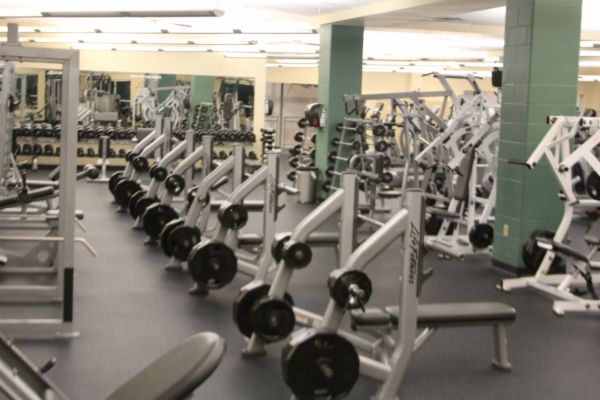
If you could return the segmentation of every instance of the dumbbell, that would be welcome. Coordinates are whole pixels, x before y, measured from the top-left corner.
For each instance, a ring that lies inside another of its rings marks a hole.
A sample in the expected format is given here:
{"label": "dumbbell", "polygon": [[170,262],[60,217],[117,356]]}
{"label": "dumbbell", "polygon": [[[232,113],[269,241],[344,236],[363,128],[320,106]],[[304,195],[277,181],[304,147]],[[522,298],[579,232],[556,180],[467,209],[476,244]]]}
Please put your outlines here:
{"label": "dumbbell", "polygon": [[216,134],[215,139],[220,142],[223,142],[227,140],[227,136],[228,132],[227,130],[221,130]]}
{"label": "dumbbell", "polygon": [[98,178],[100,174],[98,168],[91,164],[86,164],[83,169],[83,170],[79,175],[83,177],[84,176],[92,180],[96,179]]}
{"label": "dumbbell", "polygon": [[78,140],[79,140],[83,139],[85,135],[85,131],[83,126],[79,125],[77,130],[77,134]]}
{"label": "dumbbell", "polygon": [[249,151],[247,155],[247,158],[250,160],[257,160],[258,158],[255,152],[253,151]]}
{"label": "dumbbell", "polygon": [[44,155],[50,156],[54,154],[54,150],[52,145],[48,144],[46,144],[45,146],[44,144],[43,151]]}
{"label": "dumbbell", "polygon": [[106,129],[103,127],[97,127],[95,131],[94,138],[100,138],[102,136],[106,135]]}
{"label": "dumbbell", "polygon": [[126,153],[126,150],[122,148],[118,150],[118,157],[125,157]]}
{"label": "dumbbell", "polygon": [[255,142],[256,140],[256,136],[253,132],[249,131],[246,135],[248,141],[251,142]]}
{"label": "dumbbell", "polygon": [[111,127],[108,127],[105,132],[105,135],[112,139],[116,138],[115,137],[115,128]]}
{"label": "dumbbell", "polygon": [[301,154],[303,148],[302,144],[297,144],[288,150],[291,155],[297,155]]}
{"label": "dumbbell", "polygon": [[42,136],[43,132],[43,128],[41,123],[37,123],[33,125],[32,134],[32,136],[37,137],[38,137]]}
{"label": "dumbbell", "polygon": [[53,128],[53,137],[58,138],[62,137],[61,136],[61,132],[62,128],[60,124],[56,124]]}
{"label": "dumbbell", "polygon": [[303,129],[309,126],[309,121],[305,118],[300,118],[297,123],[297,126],[302,129]]}
{"label": "dumbbell", "polygon": [[135,130],[132,128],[128,128],[126,131],[126,138],[130,139],[130,140],[135,138],[136,136]]}
{"label": "dumbbell", "polygon": [[374,145],[375,150],[379,152],[384,152],[388,150],[389,146],[388,142],[387,142],[384,140],[377,140]]}
{"label": "dumbbell", "polygon": [[328,161],[330,162],[334,162],[337,160],[347,162],[349,162],[350,158],[350,156],[348,157],[344,157],[338,156],[338,155],[337,151],[333,151],[328,154]]}
{"label": "dumbbell", "polygon": [[92,148],[87,148],[86,153],[88,157],[95,157],[96,153],[94,149]]}
{"label": "dumbbell", "polygon": [[121,128],[123,127],[119,127],[115,129],[114,134],[114,138],[120,140],[126,139],[127,137],[125,129]]}
{"label": "dumbbell", "polygon": [[42,126],[42,130],[41,135],[45,137],[52,137],[53,133],[53,129],[51,124],[47,123],[43,123]]}
{"label": "dumbbell", "polygon": [[381,137],[386,136],[388,132],[388,128],[385,125],[381,124],[376,124],[378,125],[374,125],[372,129],[373,133],[373,135],[377,137]]}
{"label": "dumbbell", "polygon": [[32,153],[32,145],[28,143],[24,143],[22,147],[22,154],[25,155],[31,155]]}
{"label": "dumbbell", "polygon": [[92,139],[95,138],[96,134],[96,133],[95,129],[90,126],[88,126],[84,128],[84,132],[83,136],[86,138]]}
{"label": "dumbbell", "polygon": [[115,158],[116,157],[116,153],[114,149],[113,148],[109,148],[108,151],[107,157],[111,158]]}
{"label": "dumbbell", "polygon": [[226,152],[222,150],[218,152],[218,158],[222,159],[226,159],[228,157]]}
{"label": "dumbbell", "polygon": [[77,156],[79,157],[83,157],[85,154],[85,152],[83,148],[82,147],[78,147],[77,150]]}
{"label": "dumbbell", "polygon": [[61,155],[60,154],[61,148],[60,146],[56,146],[54,149],[54,154],[57,156]]}
{"label": "dumbbell", "polygon": [[13,127],[13,136],[16,137],[20,136],[22,132],[21,128],[21,124],[15,123]]}
{"label": "dumbbell", "polygon": [[231,131],[226,134],[227,141],[232,141],[230,142],[236,141],[236,138],[237,132],[233,131]]}
{"label": "dumbbell", "polygon": [[31,136],[32,132],[32,125],[29,123],[25,124],[24,124],[21,129],[21,135],[24,136]]}
{"label": "dumbbell", "polygon": [[[361,141],[357,140],[355,140],[352,142],[343,142],[338,138],[334,138],[332,141],[332,146],[337,147],[341,144],[342,145],[346,146],[350,146],[353,150],[358,151],[361,147]],[[363,149],[368,148],[368,146],[366,143],[362,144],[363,148]]]}
{"label": "dumbbell", "polygon": [[303,132],[299,131],[294,134],[294,139],[296,142],[300,142],[300,143],[304,141],[305,137]]}
{"label": "dumbbell", "polygon": [[32,154],[36,156],[43,154],[43,149],[41,145],[39,144],[34,144],[32,148]]}

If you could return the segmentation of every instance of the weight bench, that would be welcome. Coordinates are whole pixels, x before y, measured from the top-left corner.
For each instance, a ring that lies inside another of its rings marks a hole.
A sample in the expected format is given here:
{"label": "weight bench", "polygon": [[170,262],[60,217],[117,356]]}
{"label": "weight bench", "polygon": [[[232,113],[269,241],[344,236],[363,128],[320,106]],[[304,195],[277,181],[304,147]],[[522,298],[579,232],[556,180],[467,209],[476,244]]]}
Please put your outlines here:
{"label": "weight bench", "polygon": [[[220,362],[225,351],[225,341],[215,333],[205,332],[191,336],[153,362],[111,394],[107,400],[129,400],[133,399],[156,400],[176,400],[190,398],[194,390],[211,375]],[[40,370],[21,352],[0,334],[0,397],[5,394],[8,399],[41,399],[64,400],[69,399],[64,394],[42,375],[44,369]]]}
{"label": "weight bench", "polygon": [[[492,326],[494,334],[495,354],[492,365],[500,370],[507,371],[511,370],[511,363],[509,362],[506,332],[506,325],[512,324],[516,318],[516,310],[512,307],[503,303],[491,302],[471,302],[463,303],[419,304],[417,314],[417,323],[419,328],[432,330],[431,333],[440,328],[480,326]],[[398,325],[399,306],[390,306],[383,308],[367,308],[364,312],[360,309],[350,312],[353,330],[370,329],[395,329]]]}

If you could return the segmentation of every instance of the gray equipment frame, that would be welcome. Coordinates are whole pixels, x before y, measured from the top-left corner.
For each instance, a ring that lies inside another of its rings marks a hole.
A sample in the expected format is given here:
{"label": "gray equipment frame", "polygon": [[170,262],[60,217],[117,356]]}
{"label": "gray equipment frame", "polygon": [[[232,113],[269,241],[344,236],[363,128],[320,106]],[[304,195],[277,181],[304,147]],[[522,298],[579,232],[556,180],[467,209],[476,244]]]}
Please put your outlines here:
{"label": "gray equipment frame", "polygon": [[62,128],[60,161],[61,169],[59,180],[59,212],[58,231],[57,282],[54,295],[54,301],[62,305],[62,316],[55,318],[24,318],[0,319],[0,330],[10,337],[29,338],[49,337],[54,338],[70,338],[78,335],[73,326],[74,234],[76,169],[77,123],[77,108],[79,100],[79,52],[75,50],[24,47],[19,45],[17,24],[8,24],[7,43],[0,47],[0,58],[4,61],[48,63],[62,65],[63,76],[62,83],[62,105],[61,124]]}

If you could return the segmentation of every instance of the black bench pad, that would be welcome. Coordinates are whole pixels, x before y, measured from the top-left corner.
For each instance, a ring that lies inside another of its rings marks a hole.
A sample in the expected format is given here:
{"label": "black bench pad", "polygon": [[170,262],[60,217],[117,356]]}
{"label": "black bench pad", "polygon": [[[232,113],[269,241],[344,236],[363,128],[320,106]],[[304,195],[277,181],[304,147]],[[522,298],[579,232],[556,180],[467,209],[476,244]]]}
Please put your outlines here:
{"label": "black bench pad", "polygon": [[142,399],[146,400],[181,399],[190,394],[205,380],[209,377],[218,365],[225,351],[225,341],[215,333],[205,332],[190,337],[177,346],[154,361],[109,396],[108,400],[125,400]]}
{"label": "black bench pad", "polygon": [[[467,303],[454,303],[424,304],[418,306],[418,323],[419,327],[441,327],[471,325],[501,323],[512,323],[516,318],[516,310],[512,307],[503,303],[491,302],[469,302]],[[384,310],[376,308],[369,308],[366,313],[357,311],[351,313],[352,322],[358,326],[374,326],[390,324],[398,325],[398,306],[389,306]]]}
{"label": "black bench pad", "polygon": [[536,238],[538,243],[546,244],[552,246],[552,251],[556,253],[557,255],[570,258],[587,263],[589,262],[587,256],[578,252],[573,248],[553,240],[541,237]]}

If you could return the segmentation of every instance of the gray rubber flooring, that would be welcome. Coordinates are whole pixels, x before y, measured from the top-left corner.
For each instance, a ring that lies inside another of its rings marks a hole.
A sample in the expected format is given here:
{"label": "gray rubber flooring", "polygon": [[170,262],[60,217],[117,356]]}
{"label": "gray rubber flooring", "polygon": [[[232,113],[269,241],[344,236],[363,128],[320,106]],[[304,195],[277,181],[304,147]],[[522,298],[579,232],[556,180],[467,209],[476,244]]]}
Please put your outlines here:
{"label": "gray rubber flooring", "polygon": [[[245,343],[232,321],[232,303],[239,289],[248,279],[239,276],[231,285],[204,298],[189,296],[190,280],[186,274],[164,271],[166,259],[159,248],[143,246],[143,233],[130,229],[132,222],[128,215],[116,214],[106,185],[79,182],[77,190],[77,204],[85,213],[86,237],[98,251],[99,257],[93,258],[79,246],[76,251],[75,326],[82,336],[69,341],[19,342],[20,346],[38,365],[55,355],[59,362],[47,375],[73,399],[101,399],[141,368],[186,337],[200,331],[216,331],[227,339],[227,352],[218,370],[196,393],[195,398],[207,400],[243,399],[289,399],[289,392],[282,379],[280,363],[280,346],[270,347],[267,357],[247,360],[239,355]],[[518,308],[517,322],[509,330],[510,354],[514,369],[509,373],[498,372],[489,366],[493,352],[492,331],[488,328],[452,329],[440,331],[412,358],[399,395],[403,399],[600,399],[600,318],[587,316],[556,317],[551,311],[551,300],[527,290],[504,294],[495,290],[495,285],[508,274],[490,267],[489,259],[477,258],[462,262],[441,260],[431,253],[424,261],[435,269],[434,275],[425,285],[421,302],[466,301],[503,301]],[[326,277],[336,263],[332,250],[315,250],[312,265],[294,276],[291,292],[297,304],[310,310],[321,313],[327,300]],[[395,275],[399,250],[393,245],[369,268],[376,292],[370,305],[392,304],[397,298]],[[280,218],[280,230],[289,230],[311,207],[295,205],[292,198]],[[368,399],[378,388],[374,381],[361,378],[349,398]],[[260,226],[257,219],[248,226]]]}

